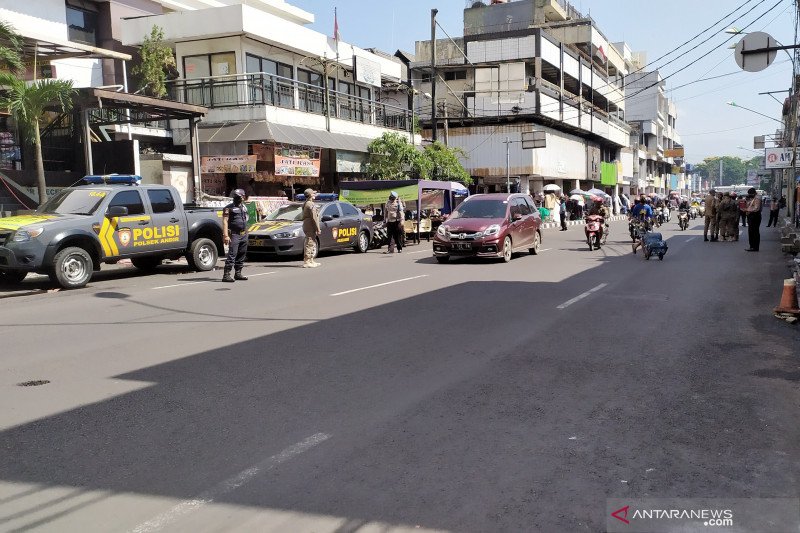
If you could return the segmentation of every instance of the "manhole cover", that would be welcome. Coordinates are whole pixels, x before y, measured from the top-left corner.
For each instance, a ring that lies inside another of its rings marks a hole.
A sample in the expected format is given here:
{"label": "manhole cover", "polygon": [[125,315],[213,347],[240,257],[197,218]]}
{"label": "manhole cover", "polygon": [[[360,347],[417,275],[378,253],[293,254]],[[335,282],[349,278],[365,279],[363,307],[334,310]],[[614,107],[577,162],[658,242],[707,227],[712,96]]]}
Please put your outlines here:
{"label": "manhole cover", "polygon": [[38,386],[48,384],[51,382],[48,380],[31,380],[33,381],[29,381],[16,384],[22,387],[29,387]]}

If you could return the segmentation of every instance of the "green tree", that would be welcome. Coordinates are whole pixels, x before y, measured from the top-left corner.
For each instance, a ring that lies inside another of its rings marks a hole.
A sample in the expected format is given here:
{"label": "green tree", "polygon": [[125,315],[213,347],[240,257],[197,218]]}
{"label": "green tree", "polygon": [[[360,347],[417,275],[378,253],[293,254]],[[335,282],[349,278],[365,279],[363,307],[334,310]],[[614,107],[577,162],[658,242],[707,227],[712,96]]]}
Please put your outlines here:
{"label": "green tree", "polygon": [[24,68],[23,62],[21,57],[22,47],[22,39],[14,30],[12,26],[4,21],[0,21],[0,71],[11,72],[21,72]]}
{"label": "green tree", "polygon": [[414,147],[406,137],[394,132],[388,132],[368,144],[368,152],[367,173],[376,179],[386,180],[395,179],[406,179],[410,175],[416,177],[423,177],[428,175],[430,171],[430,161],[418,150]]}
{"label": "green tree", "polygon": [[38,80],[29,83],[17,78],[15,74],[7,72],[0,72],[0,86],[4,88],[0,94],[0,108],[8,109],[15,118],[19,127],[27,138],[34,146],[37,176],[37,183],[39,191],[39,200],[41,204],[47,200],[40,131],[40,127],[46,121],[45,112],[51,109],[58,109],[62,112],[68,112],[72,106],[72,96],[76,93],[71,81],[55,80]]}
{"label": "green tree", "polygon": [[140,87],[138,91],[154,97],[162,98],[167,95],[166,83],[168,71],[176,69],[176,63],[170,46],[165,43],[163,30],[154,24],[148,37],[146,35],[139,51],[140,63],[132,68],[132,74],[140,78]]}
{"label": "green tree", "polygon": [[[744,160],[738,157],[732,156],[714,156],[705,158],[702,163],[695,165],[694,172],[698,173],[711,182],[716,186],[725,185],[738,185],[746,183],[748,169],[758,169],[760,157],[755,157],[749,160]],[[721,181],[719,170],[721,158],[723,170]]]}
{"label": "green tree", "polygon": [[427,179],[447,181],[457,181],[467,185],[472,184],[472,179],[469,173],[460,162],[459,157],[466,159],[467,155],[461,148],[450,148],[439,142],[436,142],[431,145],[425,147],[423,154],[430,162],[429,166],[430,170]]}

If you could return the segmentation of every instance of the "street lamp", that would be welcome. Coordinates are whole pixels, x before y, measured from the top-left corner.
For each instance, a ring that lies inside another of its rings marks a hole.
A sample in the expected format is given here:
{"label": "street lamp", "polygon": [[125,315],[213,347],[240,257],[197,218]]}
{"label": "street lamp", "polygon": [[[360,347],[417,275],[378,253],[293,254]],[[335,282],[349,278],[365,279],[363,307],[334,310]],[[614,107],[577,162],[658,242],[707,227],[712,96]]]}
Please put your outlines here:
{"label": "street lamp", "polygon": [[734,107],[746,110],[753,113],[775,121],[783,124],[783,121],[767,115],[746,107],[739,105],[733,101],[729,101],[725,103],[733,107]]}
{"label": "street lamp", "polygon": [[742,146],[737,146],[738,149],[749,151],[756,153],[761,154],[761,151],[744,147]]}

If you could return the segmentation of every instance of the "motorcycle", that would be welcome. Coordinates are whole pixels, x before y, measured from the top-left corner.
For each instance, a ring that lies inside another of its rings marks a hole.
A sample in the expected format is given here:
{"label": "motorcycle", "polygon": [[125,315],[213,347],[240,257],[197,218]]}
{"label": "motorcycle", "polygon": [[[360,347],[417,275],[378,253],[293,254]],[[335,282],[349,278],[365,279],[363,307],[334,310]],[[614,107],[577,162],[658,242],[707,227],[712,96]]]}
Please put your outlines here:
{"label": "motorcycle", "polygon": [[680,210],[678,216],[678,221],[679,227],[682,231],[688,229],[688,225],[689,215],[686,210]]}
{"label": "motorcycle", "polygon": [[660,226],[664,221],[663,210],[661,207],[657,207],[656,209],[655,207],[654,222],[656,227],[660,227]]}
{"label": "motorcycle", "polygon": [[671,217],[671,211],[668,205],[667,204],[664,208],[664,217],[666,222],[669,222]]}
{"label": "motorcycle", "polygon": [[690,207],[690,218],[692,219],[696,219],[698,215],[698,210],[697,206],[694,206],[694,205]]}
{"label": "motorcycle", "polygon": [[588,215],[585,219],[585,232],[590,251],[596,248],[599,249],[601,245],[601,238],[603,231],[603,217],[596,215]]}

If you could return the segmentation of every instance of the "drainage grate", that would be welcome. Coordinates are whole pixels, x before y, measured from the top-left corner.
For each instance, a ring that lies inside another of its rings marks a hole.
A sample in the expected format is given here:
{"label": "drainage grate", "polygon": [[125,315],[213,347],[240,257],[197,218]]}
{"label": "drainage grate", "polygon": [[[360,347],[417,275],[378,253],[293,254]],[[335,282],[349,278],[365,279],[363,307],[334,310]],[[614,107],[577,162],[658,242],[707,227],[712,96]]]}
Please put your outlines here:
{"label": "drainage grate", "polygon": [[33,387],[48,384],[51,382],[48,380],[33,380],[29,381],[16,384],[22,387]]}

